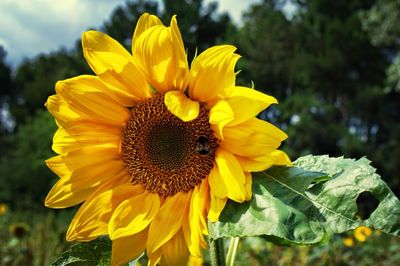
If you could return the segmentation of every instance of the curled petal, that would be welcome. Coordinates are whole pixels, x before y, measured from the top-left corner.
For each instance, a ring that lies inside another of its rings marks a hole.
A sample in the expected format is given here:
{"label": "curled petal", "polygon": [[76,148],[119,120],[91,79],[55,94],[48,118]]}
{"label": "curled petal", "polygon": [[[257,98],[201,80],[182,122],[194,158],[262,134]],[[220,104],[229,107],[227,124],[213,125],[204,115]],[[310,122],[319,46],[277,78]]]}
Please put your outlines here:
{"label": "curled petal", "polygon": [[244,171],[255,172],[263,171],[267,169],[273,165],[288,166],[292,165],[291,161],[284,151],[276,150],[269,153],[256,157],[246,157],[236,156],[236,157]]}
{"label": "curled petal", "polygon": [[108,86],[107,92],[120,103],[126,106],[131,106],[137,101],[150,97],[150,90],[145,80],[145,78],[135,64],[132,56],[125,48],[114,39],[103,33],[95,31],[88,31],[82,34],[82,45],[85,58],[92,69]]}
{"label": "curled petal", "polygon": [[168,110],[173,114],[178,117],[185,122],[190,121],[198,117],[199,111],[199,103],[191,100],[181,91],[170,91],[165,94],[164,98],[164,102]]}
{"label": "curled petal", "polygon": [[229,45],[220,45],[208,49],[202,53],[196,58],[194,59],[190,70],[189,87],[189,94],[192,99],[208,102],[213,100],[218,96],[223,97],[230,88],[234,87],[235,83],[235,74],[234,70],[236,63],[240,56],[234,53],[236,47]]}
{"label": "curled petal", "polygon": [[[155,26],[159,25],[163,25],[161,21],[157,16],[146,13],[144,13],[139,19],[136,25],[134,33],[132,39],[132,50],[135,45],[135,43],[141,34],[148,29]],[[133,54],[133,49],[132,52]]]}
{"label": "curled petal", "polygon": [[272,104],[277,103],[277,100],[273,97],[260,92],[253,89],[242,87],[235,87],[234,89],[230,90],[228,95],[225,99],[228,103],[232,109],[234,113],[234,120],[228,124],[231,125],[236,125],[256,116],[262,111]]}
{"label": "curled petal", "polygon": [[282,131],[273,125],[257,118],[252,118],[236,126],[224,126],[223,133],[224,138],[220,146],[236,155],[246,157],[252,157],[261,156],[278,148],[283,140],[287,138],[287,135]]}
{"label": "curled petal", "polygon": [[182,39],[175,16],[171,20],[170,28],[158,24],[145,30],[135,39],[133,47],[133,55],[140,69],[142,70],[148,81],[157,91],[163,93],[172,90],[179,90],[183,91],[186,89],[188,82],[188,65]]}
{"label": "curled petal", "polygon": [[227,102],[223,100],[219,100],[211,109],[210,112],[210,116],[209,120],[210,124],[214,127],[216,133],[220,139],[224,139],[223,132],[223,128],[232,121],[234,120],[234,112],[230,106]]}

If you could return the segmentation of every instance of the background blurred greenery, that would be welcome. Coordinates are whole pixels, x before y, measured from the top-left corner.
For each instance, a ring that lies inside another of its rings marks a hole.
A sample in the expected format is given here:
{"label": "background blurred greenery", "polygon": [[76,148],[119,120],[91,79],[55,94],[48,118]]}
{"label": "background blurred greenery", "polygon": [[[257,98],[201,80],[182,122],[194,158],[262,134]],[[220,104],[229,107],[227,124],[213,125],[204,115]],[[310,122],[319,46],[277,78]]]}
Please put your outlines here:
{"label": "background blurred greenery", "polygon": [[[131,1],[116,9],[100,30],[107,33],[129,48],[133,27],[143,11],[158,14],[167,25],[172,14],[177,14],[179,24],[188,53],[189,61],[193,59],[196,49],[200,52],[213,45],[227,43],[236,45],[242,57],[237,69],[241,71],[237,78],[237,84],[249,86],[254,82],[255,88],[278,98],[280,103],[259,115],[282,128],[290,135],[282,147],[293,159],[308,153],[359,158],[366,155],[396,194],[400,196],[400,180],[396,171],[400,163],[400,2],[396,0],[290,0],[296,7],[294,14],[285,14],[282,10],[286,0],[265,0],[253,5],[244,13],[242,25],[235,25],[227,13],[217,13],[217,3],[204,4],[202,0],[163,0],[163,11],[157,2],[137,0]],[[66,247],[63,234],[71,217],[71,211],[53,213],[43,207],[44,197],[58,178],[44,165],[44,160],[52,156],[51,141],[56,125],[43,105],[49,95],[54,94],[54,85],[57,80],[91,72],[83,58],[79,39],[73,49],[64,49],[25,60],[13,70],[6,62],[7,51],[0,47],[0,202],[8,205],[8,210],[0,218],[0,265],[46,265]],[[242,245],[245,249],[242,262],[248,258],[252,265],[315,265],[379,265],[393,265],[400,259],[389,255],[398,253],[400,246],[398,239],[383,240],[392,246],[378,245],[379,249],[372,249],[383,237],[373,236],[378,239],[371,246],[367,244],[345,247],[340,240],[334,239],[324,247],[283,248],[270,246],[260,240],[245,241]],[[8,227],[18,222],[26,222],[30,230],[25,246],[8,231]],[[13,240],[23,246],[13,249],[8,247]],[[45,242],[55,248],[38,251]],[[363,251],[370,255],[364,262]],[[336,252],[340,258],[332,257],[332,252]],[[363,249],[371,247],[370,254]],[[21,260],[17,255],[24,252]],[[51,235],[48,228],[55,229]]]}

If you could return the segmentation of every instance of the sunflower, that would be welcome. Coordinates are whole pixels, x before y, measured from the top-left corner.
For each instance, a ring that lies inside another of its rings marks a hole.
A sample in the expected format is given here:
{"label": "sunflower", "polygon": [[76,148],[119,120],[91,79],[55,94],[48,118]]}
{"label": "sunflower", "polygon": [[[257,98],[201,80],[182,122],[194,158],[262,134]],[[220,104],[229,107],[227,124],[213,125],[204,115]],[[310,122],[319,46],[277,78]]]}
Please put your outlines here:
{"label": "sunflower", "polygon": [[235,65],[240,56],[235,53],[236,48],[229,45],[222,45],[209,48],[194,59],[189,70],[185,49],[175,15],[171,20],[169,27],[164,26],[158,17],[144,13],[138,21],[132,39],[132,53],[128,52],[116,41],[107,35],[96,31],[85,32],[82,37],[84,57],[96,75],[84,75],[56,82],[56,94],[48,98],[46,106],[55,119],[59,127],[54,136],[52,148],[58,155],[47,160],[47,166],[60,177],[46,198],[45,205],[52,208],[64,208],[83,203],[70,224],[67,234],[67,241],[90,241],[102,235],[108,235],[112,241],[112,265],[118,265],[131,261],[146,252],[150,265],[184,265],[189,261],[201,261],[201,248],[208,246],[203,236],[208,234],[206,220],[217,221],[228,199],[238,202],[250,200],[252,195],[252,171],[261,171],[273,165],[289,165],[290,161],[285,153],[277,149],[287,135],[276,127],[254,117],[271,104],[277,103],[276,99],[252,89],[235,85]]}

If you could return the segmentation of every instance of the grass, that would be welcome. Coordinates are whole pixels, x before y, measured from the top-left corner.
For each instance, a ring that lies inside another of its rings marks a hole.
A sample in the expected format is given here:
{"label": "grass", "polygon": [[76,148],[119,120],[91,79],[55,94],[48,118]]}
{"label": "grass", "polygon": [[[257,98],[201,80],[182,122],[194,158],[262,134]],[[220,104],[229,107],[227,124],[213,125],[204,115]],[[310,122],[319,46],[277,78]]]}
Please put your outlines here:
{"label": "grass", "polygon": [[[239,243],[236,261],[236,266],[259,266],[268,265],[273,266],[296,265],[347,265],[351,266],[360,265],[400,265],[400,238],[390,236],[374,230],[364,243],[357,241],[352,231],[341,235],[336,235],[326,243],[314,246],[297,246],[291,247],[275,245],[260,237],[242,238]],[[65,235],[68,225],[76,209],[71,210],[23,211],[8,211],[0,216],[0,266],[36,266],[49,265],[59,257],[63,251],[67,250],[71,244],[65,241]],[[353,239],[353,246],[346,246],[343,241],[347,238]],[[206,250],[205,255],[205,265],[209,265]],[[228,239],[225,247],[229,247]]]}

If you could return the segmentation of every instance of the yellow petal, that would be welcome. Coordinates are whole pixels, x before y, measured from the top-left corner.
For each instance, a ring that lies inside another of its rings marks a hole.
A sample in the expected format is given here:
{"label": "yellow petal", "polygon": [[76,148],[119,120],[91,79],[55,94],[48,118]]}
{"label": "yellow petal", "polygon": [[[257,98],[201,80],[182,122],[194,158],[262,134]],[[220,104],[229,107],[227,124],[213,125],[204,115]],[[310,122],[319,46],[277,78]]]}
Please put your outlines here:
{"label": "yellow petal", "polygon": [[198,117],[199,111],[199,103],[191,100],[181,91],[170,91],[165,94],[164,98],[164,102],[168,110],[173,114],[185,122],[190,121]]}
{"label": "yellow petal", "polygon": [[151,253],[147,250],[146,249],[146,254],[148,258],[148,261],[147,266],[154,266],[159,265],[159,263],[161,259],[162,254],[162,250],[160,247],[159,249]]}
{"label": "yellow petal", "polygon": [[137,101],[150,97],[150,91],[145,80],[145,78],[135,64],[133,58],[125,48],[114,39],[103,33],[95,31],[87,31],[82,36],[82,43],[84,55],[88,63],[94,72],[104,81],[109,85],[107,92],[108,91],[112,97],[120,103],[126,106],[131,106]]}
{"label": "yellow petal", "polygon": [[143,187],[139,185],[134,186],[128,182],[120,185],[119,183],[114,181],[112,185],[110,181],[108,187],[104,186],[102,193],[96,191],[79,209],[72,221],[67,232],[67,240],[70,241],[75,240],[84,241],[88,241],[102,235],[108,234],[108,223],[114,211],[121,202],[129,198],[132,198],[143,193],[144,191]]}
{"label": "yellow petal", "polygon": [[48,110],[55,118],[58,124],[64,125],[73,122],[81,120],[88,119],[88,117],[84,115],[82,115],[71,109],[71,107],[58,95],[53,95],[49,97],[48,98],[45,104],[45,105]]}
{"label": "yellow petal", "polygon": [[189,258],[189,253],[182,230],[180,231],[166,243],[162,246],[162,252],[163,254],[161,260],[161,265],[184,266],[186,266]]}
{"label": "yellow petal", "polygon": [[101,80],[94,76],[84,75],[57,82],[56,87],[57,94],[58,94],[69,104],[71,109],[77,113],[90,117],[92,121],[96,121],[110,125],[121,125],[129,119],[130,113],[128,109],[122,106],[114,100],[107,94],[103,91],[108,90]]}
{"label": "yellow petal", "polygon": [[227,102],[223,100],[219,100],[210,110],[210,116],[209,121],[210,123],[213,127],[215,132],[219,137],[220,139],[224,139],[223,132],[223,128],[229,123],[234,120],[234,113],[230,106]]}
{"label": "yellow petal", "polygon": [[235,85],[235,70],[234,72],[235,65],[240,56],[234,53],[236,49],[234,46],[226,45],[212,47],[206,50],[193,60],[190,71],[189,88],[189,94],[192,99],[209,102],[219,96],[225,95],[226,90]]}
{"label": "yellow petal", "polygon": [[124,168],[123,163],[119,160],[117,161],[112,161],[99,165],[90,165],[86,167],[78,169],[64,176],[52,187],[45,200],[45,206],[53,208],[66,208],[78,204],[83,201],[101,185],[110,179],[120,175]]}
{"label": "yellow petal", "polygon": [[208,214],[208,219],[212,222],[217,222],[219,218],[220,214],[224,208],[226,204],[227,200],[227,198],[220,198],[215,195],[212,193],[210,193],[211,200],[209,213]]}
{"label": "yellow petal", "polygon": [[251,200],[252,196],[252,174],[249,172],[244,172],[245,176],[246,184],[245,182],[246,196],[245,200],[247,201]]}
{"label": "yellow petal", "polygon": [[[240,165],[235,156],[228,152],[222,149],[218,149],[215,160],[218,167],[219,174],[219,182],[223,183],[226,189],[226,195],[223,195],[221,198],[227,197],[237,202],[242,202],[246,199],[245,180],[245,176],[243,171]],[[210,183],[211,187],[213,185]],[[218,196],[218,194],[214,194]]]}
{"label": "yellow petal", "polygon": [[189,255],[189,260],[187,265],[190,266],[203,266],[203,259],[200,257],[196,257],[191,255],[190,257]]}
{"label": "yellow petal", "polygon": [[60,127],[61,128],[58,128],[53,137],[53,143],[52,147],[53,151],[59,154],[60,154],[74,150],[79,148],[80,146],[73,138],[68,135],[64,128]]}
{"label": "yellow petal", "polygon": [[182,39],[175,16],[171,20],[170,28],[162,25],[157,25],[149,28],[143,31],[134,42],[133,51],[133,55],[139,67],[145,75],[149,83],[159,92],[163,93],[172,90],[179,90],[183,91],[187,88],[188,80],[188,65]]}
{"label": "yellow petal", "polygon": [[198,257],[201,257],[201,247],[205,248],[208,245],[204,239],[203,234],[208,234],[207,226],[206,221],[206,210],[209,203],[209,186],[207,180],[203,180],[203,181],[200,185],[196,186],[193,190],[189,208],[189,214],[185,219],[183,225],[183,231],[185,234],[186,241],[191,255]]}
{"label": "yellow petal", "polygon": [[244,171],[255,172],[263,171],[267,169],[273,165],[290,166],[291,162],[289,158],[284,152],[279,150],[276,150],[269,153],[256,157],[246,157],[236,156],[236,157]]}
{"label": "yellow petal", "polygon": [[103,147],[113,147],[118,148],[120,143],[121,127],[111,127],[106,125],[102,125],[91,123],[79,122],[81,123],[75,123],[66,128],[60,127],[56,132],[53,138],[53,143],[52,147],[54,151],[60,154],[81,148],[83,146],[91,146],[100,145]]}
{"label": "yellow petal", "polygon": [[135,42],[144,31],[152,27],[159,25],[163,25],[161,21],[157,16],[148,14],[149,13],[144,13],[139,19],[136,25],[132,40],[132,49],[135,45]]}
{"label": "yellow petal", "polygon": [[221,147],[237,155],[248,157],[252,157],[261,156],[278,148],[283,140],[287,138],[287,135],[282,131],[273,125],[257,118],[252,118],[236,126],[224,126],[223,133],[224,138],[221,144]]}
{"label": "yellow petal", "polygon": [[108,162],[117,160],[121,161],[118,147],[103,147],[99,146],[83,146],[79,149],[71,151],[61,155],[63,161],[70,170],[74,170],[92,165],[102,165]]}
{"label": "yellow petal", "polygon": [[166,200],[160,209],[159,212],[153,221],[150,226],[148,239],[147,244],[147,252],[152,253],[158,249],[175,235],[181,227],[182,223],[183,216],[190,200],[191,193],[184,193],[180,192],[175,195],[167,199]]}
{"label": "yellow petal", "polygon": [[46,164],[54,173],[60,177],[61,177],[71,172],[63,161],[61,157],[61,156],[58,155],[46,160]]}
{"label": "yellow petal", "polygon": [[113,71],[107,71],[103,73],[98,75],[101,80],[105,82],[110,92],[110,96],[114,99],[120,104],[124,106],[131,107],[137,103],[149,98],[152,96],[151,89],[144,76],[137,67],[132,64],[126,64],[121,73],[117,73]]}
{"label": "yellow petal", "polygon": [[111,240],[116,239],[121,237],[125,237],[130,235],[135,234],[145,229],[150,223],[154,218],[158,212],[160,208],[160,198],[158,194],[154,193],[143,193],[143,194],[127,199],[120,204],[114,212],[110,220],[108,228],[109,233]]}
{"label": "yellow petal", "polygon": [[220,198],[224,198],[226,197],[228,193],[228,189],[225,183],[221,182],[222,178],[218,169],[218,166],[215,165],[213,169],[211,171],[208,177],[208,181],[210,186],[211,194],[212,194]]}
{"label": "yellow petal", "polygon": [[82,46],[85,58],[92,69],[96,74],[100,74],[108,70],[113,70],[117,72],[120,72],[122,68],[127,62],[132,61],[132,55],[120,44],[115,40],[109,36],[103,33],[91,30],[83,33],[82,36]]}
{"label": "yellow petal", "polygon": [[234,120],[228,124],[231,125],[236,125],[241,123],[257,115],[262,111],[268,107],[269,105],[277,103],[277,100],[273,97],[260,92],[253,89],[242,87],[235,87],[234,89],[230,90],[228,96],[228,97],[224,99],[228,102],[234,113]]}
{"label": "yellow petal", "polygon": [[123,265],[139,257],[144,251],[146,244],[148,230],[145,230],[133,235],[121,238],[115,239],[112,242],[112,252],[111,265],[114,266]]}
{"label": "yellow petal", "polygon": [[292,164],[292,163],[290,159],[286,153],[280,150],[276,150],[270,153],[271,159],[272,157],[274,161],[274,165],[283,166],[291,166]]}

